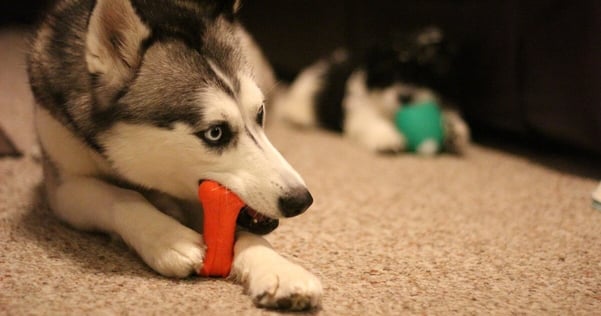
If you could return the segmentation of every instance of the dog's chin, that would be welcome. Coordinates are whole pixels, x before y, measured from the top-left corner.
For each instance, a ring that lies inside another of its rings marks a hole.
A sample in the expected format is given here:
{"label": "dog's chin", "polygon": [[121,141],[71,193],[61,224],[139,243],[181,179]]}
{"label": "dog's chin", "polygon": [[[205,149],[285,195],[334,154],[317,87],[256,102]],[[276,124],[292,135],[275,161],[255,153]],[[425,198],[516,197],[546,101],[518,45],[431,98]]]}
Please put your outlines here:
{"label": "dog's chin", "polygon": [[237,224],[243,229],[255,234],[262,235],[268,234],[277,228],[279,224],[279,220],[268,217],[247,206],[246,206],[241,209],[237,219]]}

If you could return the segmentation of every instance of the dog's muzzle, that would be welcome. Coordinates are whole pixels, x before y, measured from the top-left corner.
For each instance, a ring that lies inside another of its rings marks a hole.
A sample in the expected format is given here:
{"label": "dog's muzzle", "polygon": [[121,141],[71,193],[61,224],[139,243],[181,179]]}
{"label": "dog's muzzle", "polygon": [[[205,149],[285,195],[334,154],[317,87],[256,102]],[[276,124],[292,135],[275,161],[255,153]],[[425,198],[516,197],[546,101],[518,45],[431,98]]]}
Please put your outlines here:
{"label": "dog's muzzle", "polygon": [[303,213],[310,207],[313,202],[313,197],[307,189],[303,187],[304,188],[298,188],[291,191],[278,199],[278,205],[281,213],[286,217],[293,217]]}

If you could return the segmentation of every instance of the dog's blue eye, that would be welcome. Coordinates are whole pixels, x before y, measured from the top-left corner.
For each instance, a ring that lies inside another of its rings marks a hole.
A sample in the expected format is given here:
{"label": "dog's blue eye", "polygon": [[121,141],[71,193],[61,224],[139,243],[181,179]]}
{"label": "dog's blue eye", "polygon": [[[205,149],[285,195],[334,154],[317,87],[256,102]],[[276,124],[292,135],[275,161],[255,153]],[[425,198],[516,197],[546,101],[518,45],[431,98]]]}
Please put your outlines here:
{"label": "dog's blue eye", "polygon": [[257,124],[261,126],[263,126],[264,120],[264,105],[261,105],[257,113],[256,120]]}
{"label": "dog's blue eye", "polygon": [[208,140],[212,142],[216,142],[220,140],[223,135],[223,132],[221,127],[219,126],[217,126],[210,129],[205,132],[205,136],[207,139]]}
{"label": "dog's blue eye", "polygon": [[216,125],[215,125],[202,132],[197,135],[210,146],[216,147],[226,145],[230,141],[232,137],[232,133],[227,123],[221,123]]}

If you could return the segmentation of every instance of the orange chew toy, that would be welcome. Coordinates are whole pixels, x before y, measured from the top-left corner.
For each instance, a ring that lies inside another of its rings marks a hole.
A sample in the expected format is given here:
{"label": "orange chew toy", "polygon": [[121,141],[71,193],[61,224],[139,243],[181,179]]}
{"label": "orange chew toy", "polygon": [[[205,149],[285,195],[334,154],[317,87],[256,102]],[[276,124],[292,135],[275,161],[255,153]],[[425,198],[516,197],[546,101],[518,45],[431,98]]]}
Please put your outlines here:
{"label": "orange chew toy", "polygon": [[236,222],[239,212],[245,205],[238,196],[215,181],[205,180],[200,184],[198,193],[200,201],[203,207],[204,217],[203,228],[203,238],[207,247],[202,268],[198,273],[203,276],[225,277],[229,275],[233,258],[233,249],[235,236]]}

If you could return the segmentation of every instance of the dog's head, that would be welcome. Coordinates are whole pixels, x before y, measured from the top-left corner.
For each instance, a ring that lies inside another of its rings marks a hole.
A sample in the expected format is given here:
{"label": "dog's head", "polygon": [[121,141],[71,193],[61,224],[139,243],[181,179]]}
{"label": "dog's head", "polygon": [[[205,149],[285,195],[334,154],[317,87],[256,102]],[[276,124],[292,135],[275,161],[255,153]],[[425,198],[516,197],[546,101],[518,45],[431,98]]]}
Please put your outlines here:
{"label": "dog's head", "polygon": [[300,176],[270,143],[263,130],[265,118],[264,95],[255,82],[252,67],[247,61],[240,43],[241,33],[233,15],[238,4],[233,1],[183,1],[158,2],[117,0],[99,0],[92,14],[88,31],[86,59],[89,71],[95,82],[95,107],[93,115],[103,131],[98,138],[104,154],[121,176],[134,183],[165,192],[184,199],[195,199],[199,181],[209,179],[219,182],[234,192],[251,208],[259,212],[249,212],[255,223],[264,220],[268,226],[274,223],[265,217],[273,219],[298,215],[310,206],[312,198]]}
{"label": "dog's head", "polygon": [[454,41],[448,39],[444,32],[440,28],[431,26],[408,32],[399,32],[391,36],[384,41],[370,48],[365,55],[366,85],[368,89],[375,92],[373,96],[377,104],[382,104],[383,111],[390,117],[399,106],[415,102],[435,100],[441,97],[446,98],[456,98],[457,91],[455,74],[458,55],[458,48]]}

